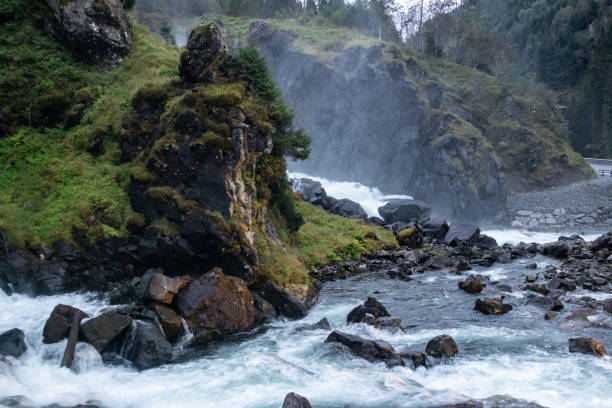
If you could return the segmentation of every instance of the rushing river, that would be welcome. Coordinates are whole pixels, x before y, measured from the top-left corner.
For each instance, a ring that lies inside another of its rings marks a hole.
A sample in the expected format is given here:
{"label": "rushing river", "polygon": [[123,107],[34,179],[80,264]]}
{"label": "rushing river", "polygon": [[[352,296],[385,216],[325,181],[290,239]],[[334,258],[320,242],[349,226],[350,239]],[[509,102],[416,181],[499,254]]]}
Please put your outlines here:
{"label": "rushing river", "polygon": [[[279,408],[286,393],[293,391],[307,396],[315,408],[348,407],[424,407],[472,398],[482,399],[503,394],[553,407],[612,407],[612,360],[568,353],[568,337],[585,336],[597,337],[608,349],[612,348],[612,316],[602,314],[588,317],[594,324],[566,319],[567,310],[556,320],[544,321],[542,309],[526,304],[527,294],[516,289],[503,293],[516,308],[504,316],[484,316],[472,310],[476,298],[457,289],[457,277],[443,270],[417,275],[411,283],[388,279],[383,271],[374,271],[350,279],[326,284],[322,290],[319,303],[303,321],[276,321],[254,332],[202,350],[199,355],[185,361],[142,372],[122,367],[103,366],[98,354],[86,344],[79,344],[75,369],[58,368],[65,342],[44,346],[41,340],[44,323],[53,307],[59,303],[71,304],[93,315],[106,306],[104,302],[85,294],[31,298],[0,293],[0,332],[16,327],[25,330],[29,349],[22,359],[0,362],[0,396],[23,395],[38,405],[57,403],[68,406],[91,401],[103,407],[198,407],[244,407]],[[348,355],[334,354],[324,343],[327,331],[295,331],[297,326],[318,321],[327,316],[333,328],[387,341],[398,350],[423,350],[428,339],[443,333],[453,335],[461,352],[449,362],[426,369],[389,368]],[[344,318],[351,309],[364,301],[368,295],[374,295],[385,304],[391,314],[402,318],[407,331],[394,333],[361,324],[347,325]],[[493,280],[516,288],[524,280],[526,259],[510,264],[477,269]],[[500,295],[499,285],[491,284],[483,291],[484,295]],[[541,256],[535,260],[541,267],[554,262]],[[612,295],[599,293],[592,296],[602,299]],[[589,295],[582,291],[571,295],[577,297]],[[488,406],[494,406],[494,399],[485,400]]]}

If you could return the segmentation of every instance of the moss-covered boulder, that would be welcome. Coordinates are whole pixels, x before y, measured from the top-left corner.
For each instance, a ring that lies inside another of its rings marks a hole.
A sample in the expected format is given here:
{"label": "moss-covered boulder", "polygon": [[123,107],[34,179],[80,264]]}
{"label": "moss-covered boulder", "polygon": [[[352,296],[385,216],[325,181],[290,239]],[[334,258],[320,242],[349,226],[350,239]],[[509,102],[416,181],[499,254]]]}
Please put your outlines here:
{"label": "moss-covered boulder", "polygon": [[223,40],[220,30],[216,23],[212,22],[198,27],[190,34],[186,47],[181,55],[179,70],[181,77],[188,82],[198,82],[203,80],[207,74],[220,67],[229,57],[229,51]]}
{"label": "moss-covered boulder", "polygon": [[78,55],[91,62],[114,68],[129,52],[132,44],[131,24],[123,0],[44,0],[51,11],[51,16],[47,19],[46,28],[57,39],[71,46]]}

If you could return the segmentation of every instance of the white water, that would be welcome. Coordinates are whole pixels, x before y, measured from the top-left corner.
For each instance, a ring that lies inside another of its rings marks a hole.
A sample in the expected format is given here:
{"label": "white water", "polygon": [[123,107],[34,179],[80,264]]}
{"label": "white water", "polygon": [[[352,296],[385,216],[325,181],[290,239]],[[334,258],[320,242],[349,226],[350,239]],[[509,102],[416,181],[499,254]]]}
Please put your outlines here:
{"label": "white water", "polygon": [[[506,243],[514,245],[518,244],[519,242],[543,244],[546,243],[558,241],[559,236],[570,236],[576,233],[568,232],[538,232],[515,229],[505,229],[501,230],[486,230],[481,232],[496,239],[499,245]],[[597,234],[580,234],[581,237],[587,241],[592,241],[602,235],[601,233]]]}
{"label": "white water", "polygon": [[378,208],[384,205],[391,199],[409,199],[413,197],[405,195],[384,195],[379,189],[366,186],[357,182],[343,181],[334,181],[324,178],[312,176],[304,173],[290,172],[287,177],[295,179],[308,178],[320,182],[328,195],[337,199],[349,199],[360,204],[369,217],[375,216],[379,218]]}

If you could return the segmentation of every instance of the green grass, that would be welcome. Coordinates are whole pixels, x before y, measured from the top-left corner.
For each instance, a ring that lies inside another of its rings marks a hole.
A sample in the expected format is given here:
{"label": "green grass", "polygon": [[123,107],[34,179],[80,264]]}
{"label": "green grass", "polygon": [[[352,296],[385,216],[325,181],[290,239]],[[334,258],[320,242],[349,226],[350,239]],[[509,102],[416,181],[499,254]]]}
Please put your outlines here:
{"label": "green grass", "polygon": [[[16,77],[34,78],[35,83],[49,81],[49,87],[64,93],[63,97],[77,103],[75,93],[82,85],[92,95],[93,101],[78,126],[68,131],[61,128],[23,127],[13,135],[0,140],[0,227],[8,232],[10,238],[21,245],[50,244],[59,240],[70,240],[73,227],[84,229],[92,240],[108,237],[120,237],[128,235],[128,224],[141,222],[141,216],[133,211],[127,194],[130,172],[134,164],[119,164],[118,136],[121,129],[121,120],[131,108],[130,102],[135,92],[146,83],[164,83],[177,76],[178,53],[140,25],[134,25],[134,42],[132,52],[117,69],[109,72],[99,72],[72,59],[71,55],[46,37],[43,33],[32,27],[26,27],[30,46],[10,47],[12,61],[11,69]],[[106,153],[94,159],[86,150],[95,134],[103,134]],[[11,28],[2,27],[0,38],[14,35]],[[43,60],[34,63],[28,56],[33,53]],[[65,72],[72,73],[64,79],[74,83],[63,84]]]}
{"label": "green grass", "polygon": [[256,245],[260,256],[260,271],[278,283],[284,284],[291,283],[309,283],[309,271],[321,265],[342,260],[358,260],[364,255],[380,249],[391,248],[396,248],[398,245],[393,233],[383,228],[369,225],[361,220],[349,219],[331,214],[308,203],[300,200],[296,202],[297,209],[302,215],[305,222],[297,232],[289,235],[283,226],[276,222],[280,237],[284,245],[275,243],[261,233],[257,237]]}

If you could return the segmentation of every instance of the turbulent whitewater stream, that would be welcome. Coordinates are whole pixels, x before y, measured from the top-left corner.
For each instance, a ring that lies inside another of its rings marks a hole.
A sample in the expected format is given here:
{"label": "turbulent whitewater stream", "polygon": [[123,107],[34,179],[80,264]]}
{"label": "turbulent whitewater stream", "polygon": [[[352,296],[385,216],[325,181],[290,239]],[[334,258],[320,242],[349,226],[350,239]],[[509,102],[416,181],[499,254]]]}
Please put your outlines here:
{"label": "turbulent whitewater stream", "polygon": [[[577,305],[569,301],[560,319],[545,321],[543,309],[527,304],[527,293],[518,289],[527,272],[525,264],[535,262],[541,267],[556,263],[551,259],[539,256],[533,259],[522,259],[510,264],[474,269],[492,279],[483,292],[486,297],[503,295],[515,308],[510,313],[500,316],[486,316],[472,310],[476,296],[457,290],[459,277],[442,270],[419,273],[409,282],[389,279],[383,270],[373,271],[348,279],[324,284],[317,304],[305,319],[299,321],[277,320],[252,332],[209,347],[186,359],[179,344],[175,351],[179,362],[142,372],[122,367],[104,366],[96,350],[80,342],[73,370],[58,367],[66,341],[51,345],[42,345],[42,330],[51,310],[60,303],[76,306],[92,316],[108,305],[90,293],[34,298],[0,293],[0,332],[16,327],[25,331],[28,350],[21,360],[0,360],[0,398],[16,395],[26,396],[36,406],[58,403],[65,407],[89,401],[103,407],[165,407],[226,407],[279,408],[288,391],[307,396],[314,408],[349,407],[425,407],[474,399],[482,400],[487,407],[526,407],[527,400],[549,407],[612,407],[612,360],[568,353],[568,338],[579,336],[595,337],[605,345],[612,345],[612,317],[604,313],[587,317],[588,321],[566,318]],[[400,352],[412,350],[423,351],[428,340],[441,333],[454,336],[460,353],[450,361],[417,370],[407,367],[387,368],[383,363],[373,364],[352,355],[336,354],[324,341],[330,332],[323,330],[295,330],[306,323],[313,323],[324,317],[328,318],[332,328],[374,339],[384,339]],[[367,296],[374,296],[386,306],[392,316],[401,317],[406,332],[381,330],[362,324],[346,325],[346,316],[351,309],[365,300]],[[544,242],[556,239],[552,234],[530,234],[504,230],[484,232],[498,239],[498,243],[523,241]],[[582,289],[569,294],[569,298],[591,297],[600,301],[612,295],[586,292]],[[509,397],[525,400],[508,406]],[[373,203],[384,198],[370,198]]]}

